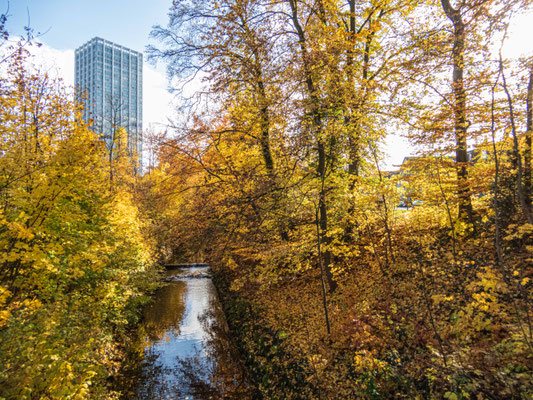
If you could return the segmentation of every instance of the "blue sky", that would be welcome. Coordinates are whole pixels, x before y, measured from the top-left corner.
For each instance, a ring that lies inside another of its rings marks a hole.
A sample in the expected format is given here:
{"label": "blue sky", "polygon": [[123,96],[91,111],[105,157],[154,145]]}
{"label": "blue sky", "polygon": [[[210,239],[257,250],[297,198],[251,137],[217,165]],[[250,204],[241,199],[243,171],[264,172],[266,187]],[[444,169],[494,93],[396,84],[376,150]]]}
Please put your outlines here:
{"label": "blue sky", "polygon": [[164,25],[167,21],[167,12],[173,0],[21,0],[0,0],[0,11],[5,12],[9,4],[8,30],[15,35],[23,33],[23,28],[28,22],[28,13],[30,20],[30,26],[37,32],[44,32],[39,40],[58,50],[75,49],[94,36],[99,36],[138,51],[144,51],[145,46],[149,43],[148,37],[153,25],[159,24]]}
{"label": "blue sky", "polygon": [[[31,28],[37,33],[42,33],[37,40],[45,45],[39,47],[33,46],[26,48],[32,53],[32,62],[39,70],[48,72],[49,76],[61,78],[67,87],[74,87],[74,50],[92,38],[98,36],[143,53],[149,41],[149,33],[154,25],[166,25],[168,18],[167,13],[173,0],[9,0],[0,0],[0,12],[5,13],[9,6],[7,29],[13,38],[24,33],[24,26],[28,24],[28,15]],[[167,91],[168,84],[163,66],[160,62],[157,67],[145,63],[143,74],[143,125],[146,129],[151,126],[165,126],[168,122],[168,118],[175,114],[172,95]]]}

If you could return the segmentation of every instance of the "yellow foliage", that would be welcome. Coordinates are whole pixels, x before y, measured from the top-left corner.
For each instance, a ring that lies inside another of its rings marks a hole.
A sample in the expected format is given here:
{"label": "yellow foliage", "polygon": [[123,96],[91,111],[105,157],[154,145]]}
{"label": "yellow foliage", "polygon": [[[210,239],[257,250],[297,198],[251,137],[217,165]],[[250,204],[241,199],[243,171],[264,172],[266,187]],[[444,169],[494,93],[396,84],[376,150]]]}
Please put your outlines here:
{"label": "yellow foliage", "polygon": [[133,200],[129,162],[122,157],[114,165],[116,185],[109,185],[110,168],[103,141],[79,119],[80,111],[65,91],[54,86],[44,77],[28,74],[19,59],[10,66],[11,76],[0,83],[0,185],[3,203],[0,215],[0,282],[0,373],[2,381],[0,397],[23,399],[77,399],[110,398],[115,396],[106,389],[105,379],[116,371],[117,341],[130,320],[136,320],[135,308],[128,309],[131,303],[152,285],[150,275],[153,265],[153,253],[150,243],[143,233],[144,224]]}

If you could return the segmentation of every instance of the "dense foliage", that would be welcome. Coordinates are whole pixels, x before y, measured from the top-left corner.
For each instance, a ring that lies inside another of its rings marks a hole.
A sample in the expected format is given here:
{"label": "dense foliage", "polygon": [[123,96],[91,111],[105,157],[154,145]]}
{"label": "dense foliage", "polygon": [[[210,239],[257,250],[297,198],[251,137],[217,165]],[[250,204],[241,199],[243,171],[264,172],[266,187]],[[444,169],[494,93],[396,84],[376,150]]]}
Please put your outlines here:
{"label": "dense foliage", "polygon": [[[169,72],[176,83],[202,75],[204,89],[187,104],[193,115],[189,124],[177,124],[175,134],[160,139],[157,164],[142,183],[145,206],[157,223],[150,226],[164,257],[177,261],[205,257],[216,271],[229,319],[262,396],[280,399],[396,398],[523,399],[532,397],[533,335],[531,316],[532,275],[531,148],[533,86],[531,60],[504,60],[500,51],[512,13],[528,5],[528,1],[450,1],[226,0],[218,1],[174,0],[168,27],[157,27],[153,34],[164,44],[152,54],[169,62]],[[381,170],[380,146],[387,134],[404,133],[421,151],[395,172]]]}
{"label": "dense foliage", "polygon": [[[137,321],[136,308],[154,281],[152,261],[208,261],[212,265],[231,328],[257,386],[257,397],[277,399],[377,399],[381,398],[526,399],[533,397],[532,249],[531,156],[533,125],[533,59],[507,60],[501,54],[512,14],[531,5],[529,0],[424,1],[374,0],[173,0],[168,27],[156,27],[153,33],[163,44],[151,54],[168,62],[170,76],[177,85],[201,77],[203,89],[190,98],[187,87],[177,86],[191,119],[151,138],[158,161],[143,178],[135,177],[124,130],[116,130],[111,154],[97,135],[80,121],[80,111],[58,84],[24,69],[22,50],[0,60],[9,73],[0,82],[0,398],[111,398],[120,396],[107,387],[120,365],[120,343],[128,324]],[[383,171],[379,145],[392,133],[406,135],[419,149],[419,155],[406,160],[399,171]],[[0,32],[6,38],[2,16]]]}
{"label": "dense foliage", "polygon": [[[31,73],[25,67],[25,51],[20,47],[3,63],[7,73],[0,81],[0,318],[0,399],[52,399],[115,398],[108,379],[117,371],[121,361],[121,347],[128,324],[135,322],[144,293],[154,285],[152,246],[143,232],[145,224],[134,201],[134,182],[130,159],[126,154],[125,133],[118,135],[116,156],[109,161],[103,141],[81,121],[81,111],[58,82],[51,81],[47,76]],[[115,170],[110,182],[110,168]]]}

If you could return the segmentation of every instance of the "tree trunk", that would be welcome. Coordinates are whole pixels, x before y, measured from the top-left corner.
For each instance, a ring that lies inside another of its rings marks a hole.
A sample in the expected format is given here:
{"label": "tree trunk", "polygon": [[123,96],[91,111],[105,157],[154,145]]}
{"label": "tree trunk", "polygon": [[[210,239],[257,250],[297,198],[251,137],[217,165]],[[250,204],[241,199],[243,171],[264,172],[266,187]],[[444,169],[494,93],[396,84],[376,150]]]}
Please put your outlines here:
{"label": "tree trunk", "polygon": [[260,132],[260,139],[259,139],[264,162],[268,173],[271,175],[274,169],[274,164],[270,146],[270,122],[268,104],[268,98],[266,93],[261,64],[261,58],[258,51],[258,47],[255,42],[255,37],[248,27],[245,19],[241,15],[241,20],[246,32],[251,38],[251,50],[254,57],[253,70],[253,74],[256,81],[259,106]]}
{"label": "tree trunk", "polygon": [[304,32],[298,18],[298,13],[296,4],[296,0],[288,0],[292,13],[292,20],[297,33],[302,54],[302,58],[306,87],[310,99],[312,120],[314,133],[317,140],[318,163],[317,168],[317,174],[321,184],[318,203],[319,211],[319,222],[322,233],[325,237],[323,241],[327,248],[323,253],[323,260],[324,268],[330,291],[334,291],[337,286],[331,270],[331,252],[327,250],[330,240],[327,235],[328,222],[327,219],[327,205],[324,184],[326,176],[326,153],[324,140],[321,136],[322,132],[322,121],[320,113],[320,104],[309,63],[309,56]]}
{"label": "tree trunk", "polygon": [[[359,139],[357,133],[357,129],[352,129],[351,125],[354,123],[353,107],[354,99],[354,72],[353,68],[354,60],[355,36],[356,32],[355,9],[355,0],[349,0],[350,11],[349,24],[349,47],[347,53],[347,75],[348,87],[345,111],[345,123],[348,129],[349,135],[348,139],[349,143],[349,173],[358,177],[359,171],[359,157],[358,159],[359,150],[358,146]],[[350,185],[352,190],[354,185],[354,184],[353,181]]]}
{"label": "tree trunk", "polygon": [[270,125],[268,109],[268,103],[266,95],[264,85],[260,74],[257,84],[258,84],[259,93],[260,111],[260,128],[261,134],[260,141],[262,153],[266,169],[270,175],[274,169],[274,165],[270,147]]}
{"label": "tree trunk", "polygon": [[526,200],[525,191],[523,183],[523,178],[524,174],[516,128],[513,103],[511,95],[507,85],[501,52],[500,57],[499,66],[502,77],[503,88],[507,98],[511,125],[511,130],[513,141],[513,152],[512,152],[517,171],[516,182],[519,201],[523,212],[529,224],[533,224],[533,218]]}
{"label": "tree trunk", "polygon": [[455,120],[454,127],[456,142],[456,153],[457,189],[459,204],[459,220],[473,223],[473,213],[469,183],[467,166],[468,162],[467,145],[466,93],[463,80],[464,70],[465,25],[460,11],[453,8],[448,0],[441,0],[443,8],[447,16],[452,22],[454,27],[453,42],[453,89],[455,101],[454,110]]}
{"label": "tree trunk", "polygon": [[528,90],[526,102],[527,108],[527,127],[525,140],[524,163],[524,186],[525,198],[527,206],[531,208],[531,169],[532,147],[533,121],[533,61],[530,66]]}

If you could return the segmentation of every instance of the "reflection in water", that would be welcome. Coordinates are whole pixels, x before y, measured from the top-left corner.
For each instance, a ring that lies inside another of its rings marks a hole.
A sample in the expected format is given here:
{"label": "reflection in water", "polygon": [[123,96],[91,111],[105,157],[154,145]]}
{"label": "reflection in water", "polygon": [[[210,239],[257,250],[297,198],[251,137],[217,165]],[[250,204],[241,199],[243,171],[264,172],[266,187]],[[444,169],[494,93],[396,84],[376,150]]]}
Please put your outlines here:
{"label": "reflection in water", "polygon": [[[157,292],[153,303],[145,309],[143,326],[139,330],[140,334],[145,333],[144,344],[144,355],[137,381],[136,398],[140,400],[163,399],[251,399],[250,388],[245,370],[241,366],[237,352],[229,339],[227,326],[211,279],[201,279],[188,277],[170,283]],[[168,274],[190,276],[192,272],[208,272],[207,267],[172,271]]]}
{"label": "reflection in water", "polygon": [[147,335],[150,342],[157,342],[165,339],[165,333],[170,332],[177,337],[179,334],[179,325],[185,311],[185,305],[184,298],[186,290],[186,282],[182,281],[175,281],[170,284],[159,289],[155,296],[154,302],[147,306],[143,313],[144,320],[143,327]]}

